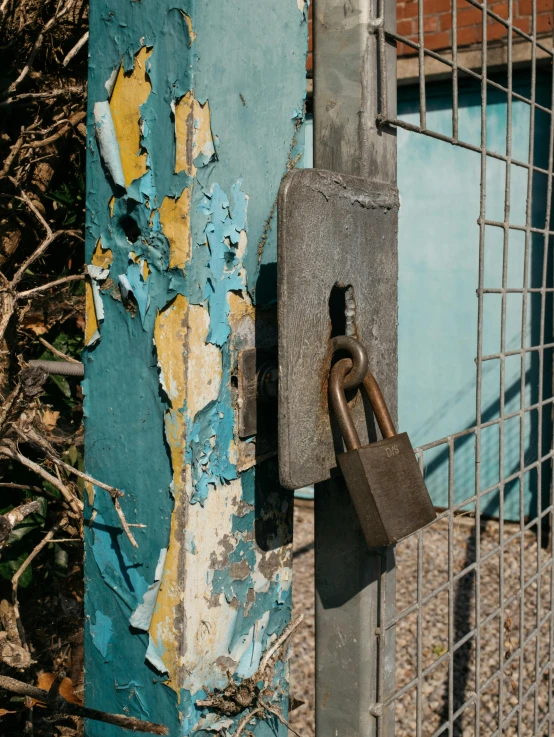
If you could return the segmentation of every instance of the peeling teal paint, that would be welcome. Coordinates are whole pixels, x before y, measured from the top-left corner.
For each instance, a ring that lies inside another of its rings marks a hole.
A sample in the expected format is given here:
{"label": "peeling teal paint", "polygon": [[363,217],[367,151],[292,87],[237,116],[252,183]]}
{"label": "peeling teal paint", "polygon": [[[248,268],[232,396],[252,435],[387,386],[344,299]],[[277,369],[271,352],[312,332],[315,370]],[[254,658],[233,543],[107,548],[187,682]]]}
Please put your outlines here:
{"label": "peeling teal paint", "polygon": [[[169,407],[169,387],[163,388],[154,337],[155,318],[179,295],[209,311],[208,343],[220,349],[222,372],[218,396],[189,418],[187,404],[170,410],[186,419],[183,458],[193,476],[189,504],[205,505],[211,493],[239,478],[234,450],[235,416],[229,384],[234,360],[228,294],[234,292],[259,305],[275,299],[275,203],[280,179],[301,153],[301,123],[305,86],[306,18],[295,0],[198,4],[160,0],[155,4],[120,0],[92,0],[90,14],[87,216],[87,262],[99,242],[114,255],[111,265],[93,280],[96,314],[102,316],[100,333],[85,353],[86,468],[91,475],[126,491],[121,503],[129,522],[147,525],[132,529],[139,546],[135,551],[123,533],[109,495],[97,492],[86,510],[86,699],[90,707],[142,716],[168,725],[172,737],[204,732],[233,731],[242,714],[231,719],[195,704],[227,679],[227,668],[213,666],[199,688],[193,676],[185,676],[178,693],[164,685],[167,653],[148,633],[160,586],[160,552],[169,546],[174,484],[164,416]],[[291,616],[290,584],[279,572],[289,561],[269,558],[291,541],[292,495],[278,488],[275,465],[269,462],[240,474],[243,513],[233,515],[227,554],[206,576],[206,600],[220,593],[237,608],[227,655],[236,665],[234,680],[252,676],[272,637],[281,632]],[[152,49],[145,66],[150,91],[140,110],[140,144],[147,172],[125,186],[125,157],[108,102],[121,62],[129,75],[141,48]],[[191,90],[202,110],[209,103],[211,137],[191,163],[197,171],[176,170],[175,109]],[[159,214],[165,198],[178,198],[191,186],[190,220],[191,252],[184,269],[170,267],[171,246]],[[273,677],[274,702],[287,714],[286,666],[278,661]],[[286,731],[274,717],[265,716],[248,726],[259,737]],[[201,540],[185,531],[186,566],[194,566]],[[114,737],[122,732],[115,727],[88,722],[88,737]],[[264,566],[278,572],[265,579]]]}
{"label": "peeling teal paint", "polygon": [[112,637],[113,632],[112,627],[111,618],[99,611],[97,611],[95,617],[95,623],[90,625],[90,632],[93,643],[105,660],[108,653],[108,647]]}

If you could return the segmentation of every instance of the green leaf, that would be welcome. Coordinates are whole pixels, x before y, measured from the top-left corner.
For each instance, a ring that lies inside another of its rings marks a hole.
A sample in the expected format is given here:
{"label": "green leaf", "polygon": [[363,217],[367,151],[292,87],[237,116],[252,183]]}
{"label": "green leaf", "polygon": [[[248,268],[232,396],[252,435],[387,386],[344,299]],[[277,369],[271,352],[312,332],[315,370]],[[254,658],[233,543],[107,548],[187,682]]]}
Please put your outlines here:
{"label": "green leaf", "polygon": [[65,397],[70,398],[71,396],[71,389],[69,384],[67,380],[64,376],[58,375],[54,375],[50,375],[50,380],[53,381],[63,394]]}
{"label": "green leaf", "polygon": [[79,454],[77,449],[76,446],[71,446],[66,453],[72,466],[76,466],[77,462],[79,458]]}
{"label": "green leaf", "polygon": [[[6,560],[2,559],[0,563],[0,575],[7,580],[11,580],[15,574],[23,564],[27,558],[30,552],[24,552],[17,557]],[[19,585],[24,588],[32,581],[32,565],[29,565],[22,574],[19,580]]]}

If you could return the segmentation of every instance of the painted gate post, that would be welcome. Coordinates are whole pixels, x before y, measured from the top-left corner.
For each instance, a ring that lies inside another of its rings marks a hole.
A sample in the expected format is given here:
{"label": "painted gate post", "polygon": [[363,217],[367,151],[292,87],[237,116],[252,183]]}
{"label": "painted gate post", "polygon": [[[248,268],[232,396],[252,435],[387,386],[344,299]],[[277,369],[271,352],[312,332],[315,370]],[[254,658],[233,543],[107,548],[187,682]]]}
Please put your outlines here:
{"label": "painted gate post", "polygon": [[[88,267],[85,367],[86,469],[96,479],[124,492],[118,499],[127,531],[110,494],[98,486],[87,486],[86,533],[86,705],[166,724],[172,736],[204,731],[220,732],[247,728],[257,734],[287,730],[273,712],[288,716],[287,668],[278,649],[268,661],[268,654],[289,623],[291,607],[292,494],[279,488],[275,457],[263,460],[254,438],[238,438],[236,373],[239,351],[261,345],[271,334],[276,287],[276,200],[280,179],[298,160],[305,88],[307,8],[303,0],[214,0],[202,3],[189,0],[91,0],[90,39],[86,254]],[[88,737],[123,734],[115,727],[88,721]],[[213,691],[232,685],[224,698]]]}

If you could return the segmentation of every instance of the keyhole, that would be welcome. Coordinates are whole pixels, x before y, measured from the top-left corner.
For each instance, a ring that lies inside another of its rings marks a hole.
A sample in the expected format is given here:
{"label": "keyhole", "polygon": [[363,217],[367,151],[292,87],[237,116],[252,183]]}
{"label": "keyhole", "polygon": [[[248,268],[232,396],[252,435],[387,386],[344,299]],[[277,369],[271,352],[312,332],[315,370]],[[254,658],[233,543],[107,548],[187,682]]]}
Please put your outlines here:
{"label": "keyhole", "polygon": [[354,325],[354,308],[353,289],[351,285],[342,286],[337,283],[333,286],[329,299],[329,314],[331,325],[331,332],[330,337],[355,334]]}

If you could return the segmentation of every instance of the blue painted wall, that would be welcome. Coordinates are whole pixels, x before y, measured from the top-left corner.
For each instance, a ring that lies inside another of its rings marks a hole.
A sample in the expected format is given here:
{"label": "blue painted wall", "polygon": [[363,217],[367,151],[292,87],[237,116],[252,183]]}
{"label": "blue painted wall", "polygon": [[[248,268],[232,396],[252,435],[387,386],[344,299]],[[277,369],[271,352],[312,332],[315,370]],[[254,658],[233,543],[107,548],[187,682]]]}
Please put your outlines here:
{"label": "blue painted wall", "polygon": [[[479,261],[480,155],[439,140],[398,129],[398,182],[401,199],[399,230],[399,425],[409,433],[416,447],[476,425],[477,295]],[[475,446],[473,434],[455,442],[455,503],[475,493]],[[460,88],[459,139],[480,146],[480,90],[475,84]],[[452,94],[449,85],[427,85],[427,128],[450,137]],[[506,154],[506,95],[489,87],[487,111],[487,149]],[[447,507],[448,454],[445,446],[426,452],[426,482],[436,506]],[[503,222],[506,163],[487,157],[486,218]],[[487,225],[485,239],[484,287],[502,287],[503,230]],[[499,425],[482,431],[481,491],[499,482]],[[483,364],[482,422],[499,417],[500,360],[492,360]],[[512,158],[528,163],[530,106],[514,99],[512,110]],[[499,352],[501,295],[489,294],[484,297],[483,355]],[[511,165],[510,224],[525,225],[527,169]],[[507,295],[506,351],[522,348],[522,295]],[[516,356],[505,359],[505,413],[520,409],[521,357]],[[508,287],[523,287],[524,232],[510,231],[508,260]],[[505,423],[504,477],[519,471],[519,417]],[[538,110],[535,125],[535,165],[548,166],[548,119]],[[418,90],[399,89],[399,115],[408,122],[419,124]],[[542,274],[543,237],[531,236],[529,286],[540,286]],[[532,226],[544,228],[546,177],[535,175]],[[527,354],[525,407],[538,401],[538,355]],[[525,415],[525,464],[537,459],[537,418],[535,412]],[[532,295],[528,299],[527,346],[537,344],[541,301]],[[519,485],[516,480],[505,489],[505,518],[519,519]],[[537,498],[536,472],[526,475],[525,514],[530,514]],[[481,503],[482,514],[498,514],[498,492],[492,492]],[[551,85],[545,75],[539,75],[536,100],[548,103]],[[529,74],[522,73],[513,80],[515,90],[529,97]]]}
{"label": "blue painted wall", "polygon": [[[276,291],[275,203],[280,179],[300,156],[307,40],[307,8],[298,0],[225,2],[92,0],[90,14],[86,255],[90,274],[85,362],[86,471],[95,478],[123,490],[121,505],[138,543],[136,549],[124,534],[110,497],[96,486],[88,489],[85,543],[85,662],[87,704],[93,708],[127,714],[168,725],[171,737],[234,730],[243,713],[219,723],[224,714],[195,704],[215,689],[254,675],[263,654],[290,619],[292,497],[279,488],[274,466],[241,464],[230,382],[241,340],[254,339],[255,308],[273,303]],[[286,716],[288,708],[287,667],[280,661],[275,668],[270,700]],[[248,726],[258,735],[287,732],[275,717],[265,713]],[[87,737],[116,737],[122,730],[89,720]]]}

